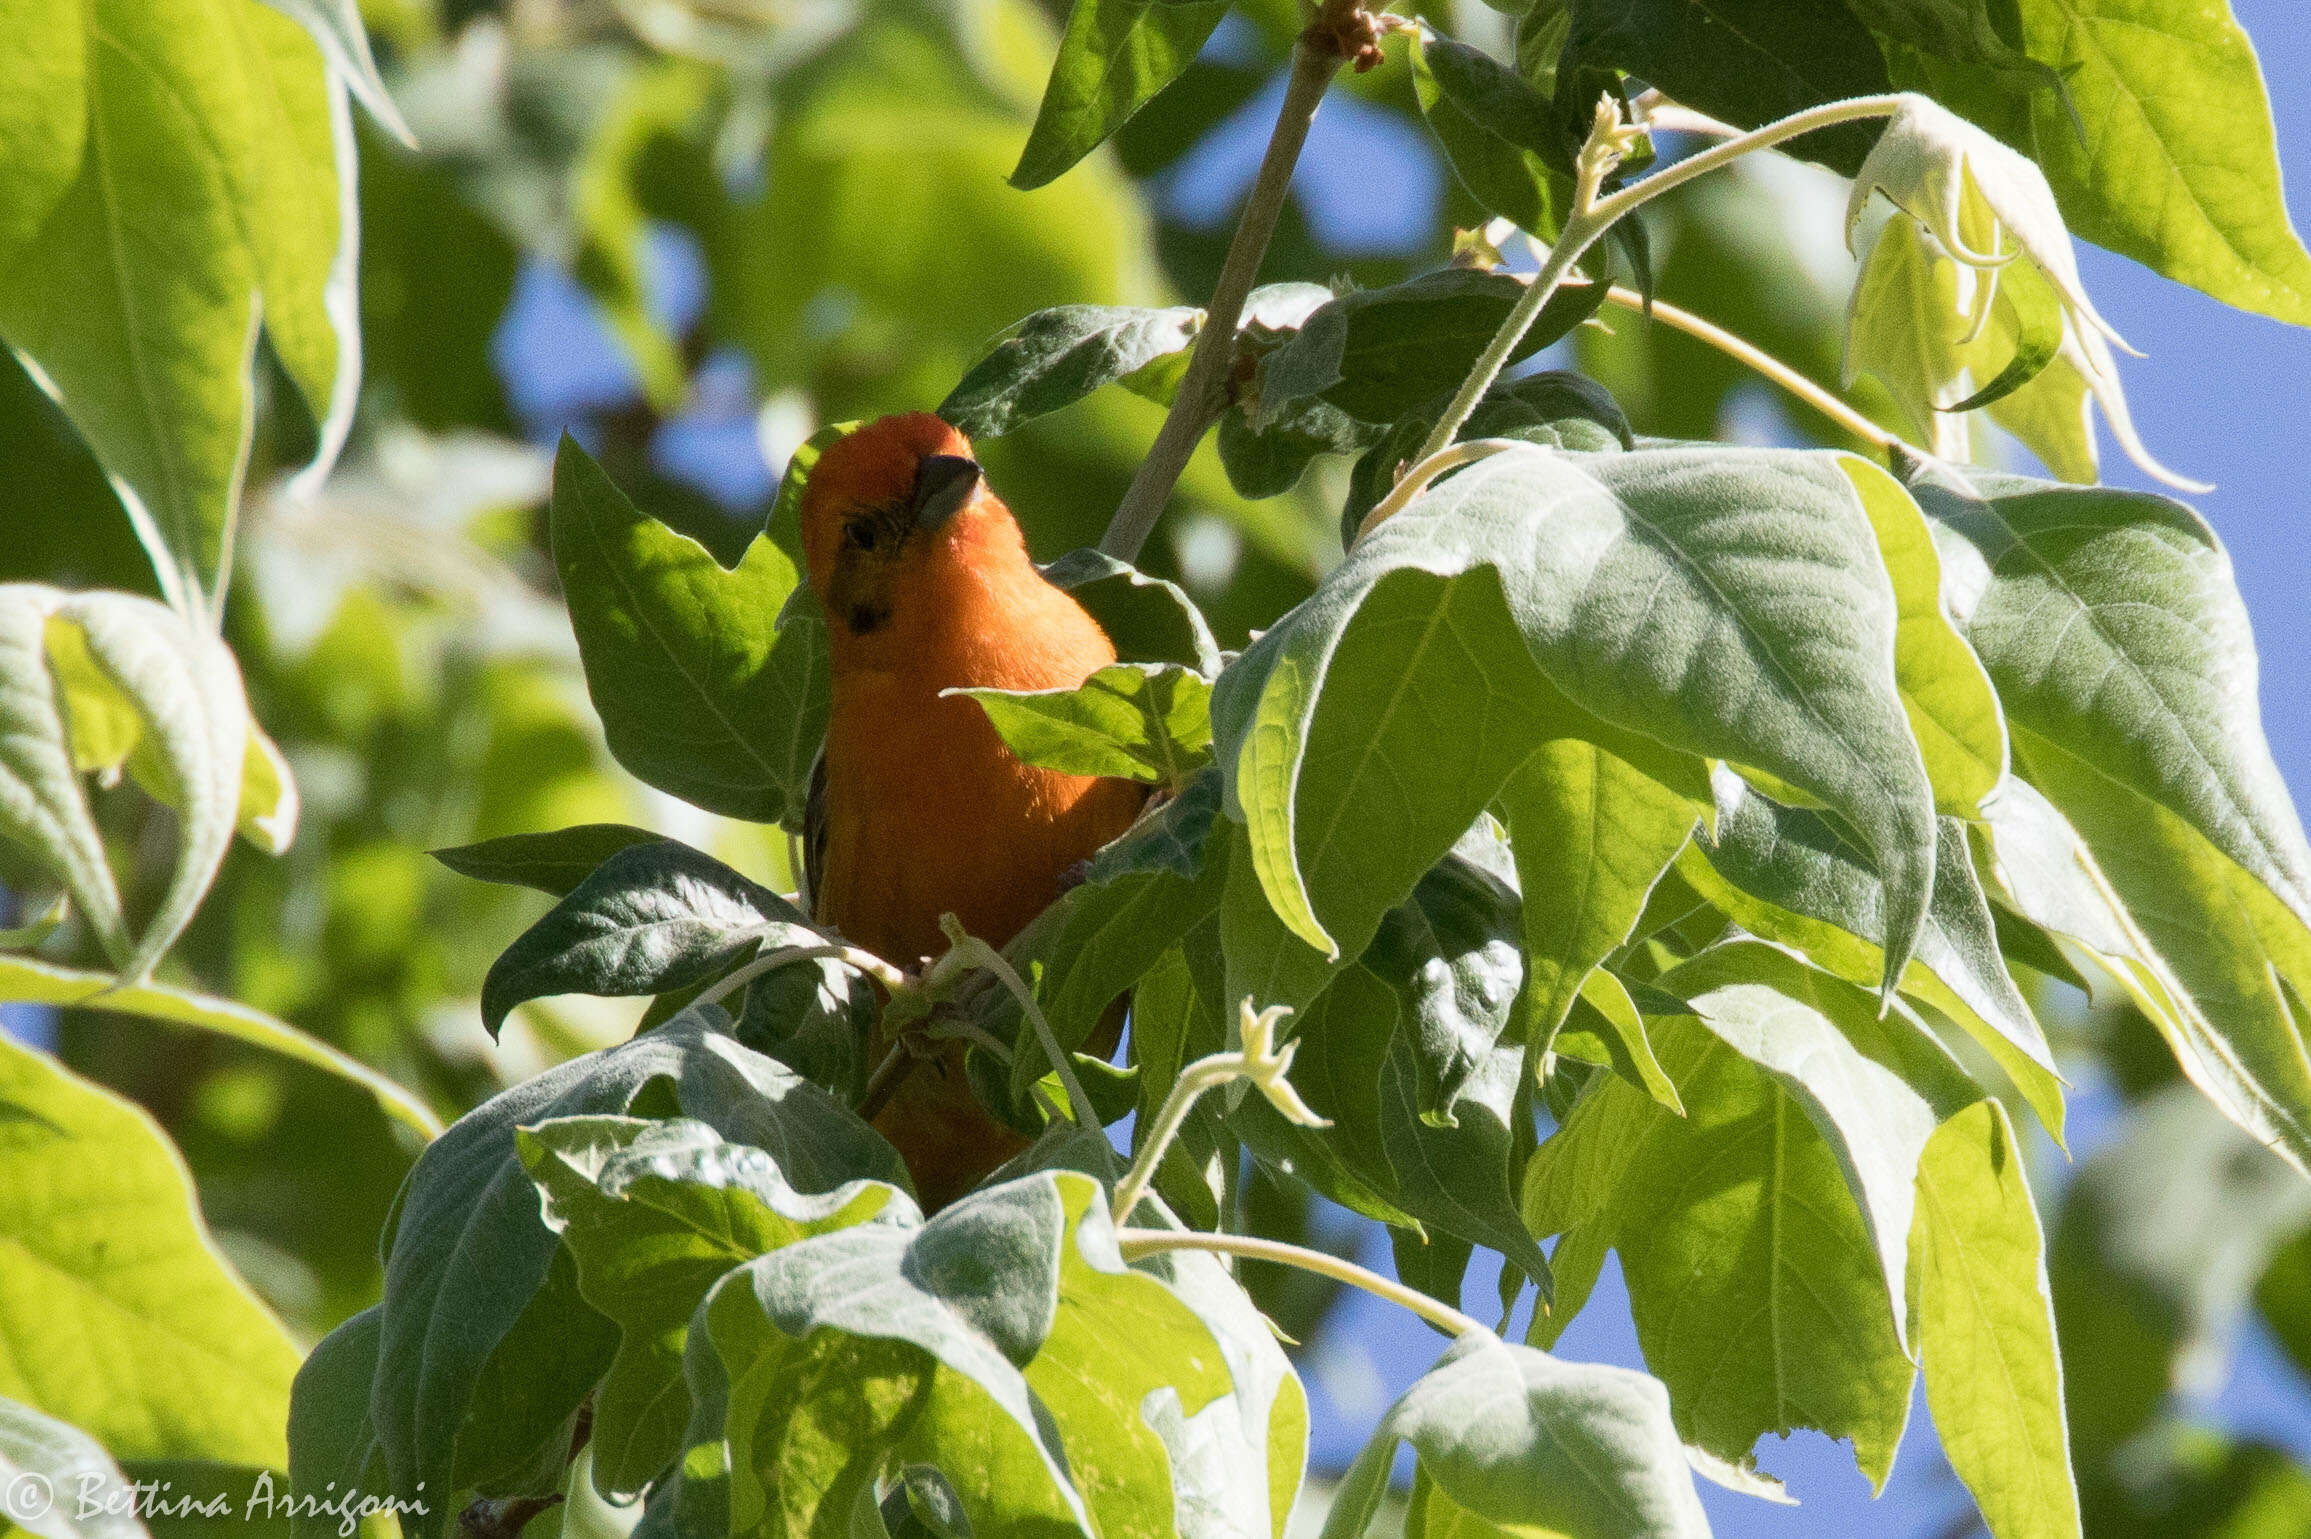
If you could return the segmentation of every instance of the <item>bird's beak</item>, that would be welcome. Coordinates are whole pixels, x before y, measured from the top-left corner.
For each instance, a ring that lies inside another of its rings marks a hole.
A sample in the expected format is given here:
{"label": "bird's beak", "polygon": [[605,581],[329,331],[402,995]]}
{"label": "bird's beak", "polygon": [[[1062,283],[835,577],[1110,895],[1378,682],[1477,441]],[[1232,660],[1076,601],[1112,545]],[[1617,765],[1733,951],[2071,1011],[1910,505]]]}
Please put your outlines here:
{"label": "bird's beak", "polygon": [[919,529],[932,530],[939,528],[967,502],[979,486],[982,474],[981,466],[969,458],[947,455],[933,455],[921,461],[911,507],[913,526]]}

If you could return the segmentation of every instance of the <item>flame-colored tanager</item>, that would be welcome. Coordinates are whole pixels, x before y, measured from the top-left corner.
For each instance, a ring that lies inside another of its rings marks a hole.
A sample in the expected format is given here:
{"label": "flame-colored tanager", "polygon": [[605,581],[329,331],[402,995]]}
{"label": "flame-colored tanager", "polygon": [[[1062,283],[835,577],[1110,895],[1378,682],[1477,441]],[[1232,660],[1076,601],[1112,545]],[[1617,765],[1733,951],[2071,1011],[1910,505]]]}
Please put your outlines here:
{"label": "flame-colored tanager", "polygon": [[[1028,690],[1075,686],[1117,657],[1109,638],[1079,603],[1037,571],[1012,512],[988,487],[967,438],[937,416],[921,413],[880,418],[828,446],[811,472],[799,509],[805,560],[831,634],[832,710],[805,843],[815,916],[854,943],[908,968],[945,947],[939,916],[952,912],[970,934],[1001,947],[1060,894],[1066,872],[1131,825],[1147,792],[1138,782],[1067,775],[1024,764],[1008,750],[974,699],[941,693],[961,686]],[[874,1120],[900,1149],[925,1205],[935,1208],[967,1190],[1022,1144],[973,1100],[957,1043],[903,1080]]]}

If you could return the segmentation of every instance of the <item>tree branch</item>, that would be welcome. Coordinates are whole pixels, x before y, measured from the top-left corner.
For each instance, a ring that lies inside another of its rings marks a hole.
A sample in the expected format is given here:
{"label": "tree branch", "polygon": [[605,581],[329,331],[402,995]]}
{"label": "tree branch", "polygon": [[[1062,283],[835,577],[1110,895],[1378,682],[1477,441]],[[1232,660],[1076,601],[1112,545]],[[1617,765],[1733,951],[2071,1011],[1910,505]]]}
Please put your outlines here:
{"label": "tree branch", "polygon": [[1290,75],[1277,123],[1230,245],[1187,370],[1166,419],[1117,510],[1101,543],[1102,551],[1128,562],[1136,560],[1202,437],[1227,407],[1240,319],[1285,202],[1296,162],[1326,88],[1344,61],[1336,31],[1321,19],[1295,44]]}

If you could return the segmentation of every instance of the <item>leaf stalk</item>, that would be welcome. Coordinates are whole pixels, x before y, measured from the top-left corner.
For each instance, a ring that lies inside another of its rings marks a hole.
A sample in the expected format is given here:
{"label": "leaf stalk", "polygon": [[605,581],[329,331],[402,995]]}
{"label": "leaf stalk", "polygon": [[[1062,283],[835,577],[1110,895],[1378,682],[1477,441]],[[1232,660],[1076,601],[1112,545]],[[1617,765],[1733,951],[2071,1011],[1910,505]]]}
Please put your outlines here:
{"label": "leaf stalk", "polygon": [[1488,1330],[1481,1322],[1434,1298],[1346,1260],[1303,1247],[1252,1236],[1160,1229],[1118,1228],[1118,1248],[1127,1261],[1168,1251],[1191,1250],[1231,1255],[1295,1267],[1353,1286],[1400,1306],[1454,1336]]}

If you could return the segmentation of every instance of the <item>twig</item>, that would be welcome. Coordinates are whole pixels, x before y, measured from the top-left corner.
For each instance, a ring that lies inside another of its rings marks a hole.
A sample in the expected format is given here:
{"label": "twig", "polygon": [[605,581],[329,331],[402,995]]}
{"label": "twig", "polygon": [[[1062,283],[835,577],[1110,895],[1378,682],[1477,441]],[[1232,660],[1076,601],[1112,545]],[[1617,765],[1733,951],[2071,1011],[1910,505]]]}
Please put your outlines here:
{"label": "twig", "polygon": [[862,1120],[871,1122],[884,1107],[915,1065],[916,1055],[909,1050],[905,1040],[894,1044],[870,1077],[855,1111]]}
{"label": "twig", "polygon": [[1240,1051],[1209,1055],[1182,1069],[1141,1141],[1139,1153],[1111,1196],[1111,1214],[1118,1224],[1125,1222],[1145,1191],[1197,1099],[1207,1091],[1237,1079],[1249,1080],[1286,1119],[1303,1126],[1320,1127],[1331,1125],[1306,1105],[1287,1079],[1298,1043],[1274,1046],[1274,1028],[1291,1009],[1282,1005],[1255,1012],[1249,995],[1241,1002]]}
{"label": "twig", "polygon": [[1344,61],[1340,53],[1305,34],[1294,46],[1290,76],[1272,136],[1228,250],[1185,376],[1155,441],[1122,500],[1101,543],[1101,550],[1124,561],[1135,561],[1205,432],[1226,407],[1240,318],[1289,192],[1294,167],[1326,88]]}
{"label": "twig", "polygon": [[1522,441],[1502,438],[1489,438],[1454,443],[1407,467],[1391,490],[1370,509],[1360,523],[1350,544],[1358,543],[1373,530],[1400,511],[1431,483],[1446,472],[1517,446]]}
{"label": "twig", "polygon": [[1075,1072],[1069,1054],[1061,1048],[1054,1031],[1029,988],[999,951],[984,941],[969,935],[954,915],[942,913],[939,924],[951,943],[949,955],[993,974],[1013,996],[1034,1027],[1043,1050],[1055,1069],[1068,1099],[1070,1114],[1079,1127],[1096,1130],[1102,1126],[1092,1101]]}
{"label": "twig", "polygon": [[1405,1308],[1454,1336],[1488,1330],[1481,1322],[1432,1297],[1348,1261],[1288,1243],[1251,1236],[1157,1229],[1121,1228],[1116,1232],[1119,1248],[1126,1261],[1167,1251],[1192,1250],[1239,1256],[1294,1267],[1352,1285]]}

